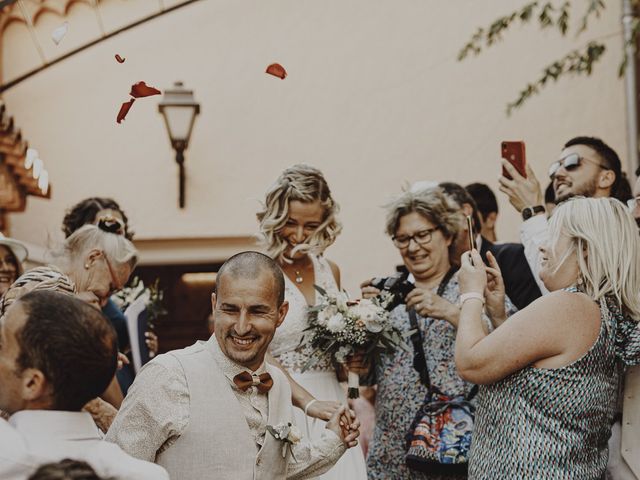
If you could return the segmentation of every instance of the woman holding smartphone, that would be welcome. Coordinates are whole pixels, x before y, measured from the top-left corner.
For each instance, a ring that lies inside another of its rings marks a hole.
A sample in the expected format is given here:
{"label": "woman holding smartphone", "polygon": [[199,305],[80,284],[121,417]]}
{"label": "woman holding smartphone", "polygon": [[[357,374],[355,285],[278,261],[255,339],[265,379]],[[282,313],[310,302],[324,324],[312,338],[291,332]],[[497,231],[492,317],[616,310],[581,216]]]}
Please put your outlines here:
{"label": "woman holding smartphone", "polygon": [[[572,478],[603,479],[607,461],[607,443],[616,410],[619,384],[625,366],[640,363],[640,297],[640,243],[635,222],[621,202],[611,198],[578,198],[559,205],[550,221],[550,242],[540,249],[542,260],[540,277],[551,292],[505,320],[496,306],[504,299],[504,288],[500,272],[492,257],[490,267],[485,267],[476,251],[463,255],[460,273],[461,309],[455,352],[457,369],[462,378],[481,385],[469,469],[470,478],[483,479],[510,478]],[[481,316],[485,302],[494,324],[501,325],[489,334],[482,329]]]}

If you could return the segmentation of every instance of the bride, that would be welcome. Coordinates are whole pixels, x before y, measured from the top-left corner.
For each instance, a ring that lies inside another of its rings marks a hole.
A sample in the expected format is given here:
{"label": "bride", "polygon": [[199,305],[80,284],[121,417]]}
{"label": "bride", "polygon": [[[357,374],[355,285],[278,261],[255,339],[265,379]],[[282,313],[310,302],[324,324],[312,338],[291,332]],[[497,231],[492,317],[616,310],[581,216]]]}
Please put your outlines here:
{"label": "bride", "polygon": [[[296,423],[307,430],[312,438],[319,436],[325,424],[308,418],[312,417],[326,421],[340,405],[346,403],[345,393],[337,378],[336,371],[329,356],[322,357],[302,374],[302,370],[314,351],[311,347],[300,345],[304,330],[307,326],[307,308],[316,304],[317,294],[314,285],[318,285],[328,292],[337,292],[340,288],[340,271],[336,264],[324,258],[323,251],[334,242],[342,227],[336,219],[338,206],[333,199],[326,180],[318,169],[305,165],[296,165],[285,170],[267,192],[263,210],[257,214],[267,253],[277,261],[285,274],[285,296],[289,304],[289,311],[282,325],[277,329],[271,344],[269,361],[279,366],[290,380],[294,405],[301,410],[294,410]],[[324,480],[335,479],[366,479],[366,470],[364,458],[361,448],[349,449],[331,470],[319,478]]]}

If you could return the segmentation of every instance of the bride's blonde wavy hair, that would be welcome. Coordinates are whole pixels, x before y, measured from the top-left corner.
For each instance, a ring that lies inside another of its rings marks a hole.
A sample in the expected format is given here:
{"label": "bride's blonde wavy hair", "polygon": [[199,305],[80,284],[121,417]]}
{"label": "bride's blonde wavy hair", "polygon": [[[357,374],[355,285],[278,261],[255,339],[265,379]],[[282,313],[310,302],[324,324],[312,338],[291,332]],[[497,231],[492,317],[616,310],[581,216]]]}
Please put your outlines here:
{"label": "bride's blonde wavy hair", "polygon": [[281,237],[280,232],[287,222],[289,215],[289,202],[294,201],[309,203],[319,200],[324,209],[323,221],[308,239],[305,244],[296,246],[295,251],[303,251],[315,254],[320,254],[335,241],[342,228],[336,217],[339,207],[332,197],[329,187],[321,171],[313,167],[303,164],[297,164],[283,171],[276,181],[268,190],[262,210],[256,214],[262,238],[267,254],[277,260],[282,261],[284,252],[289,244]]}
{"label": "bride's blonde wavy hair", "polygon": [[618,200],[611,198],[574,198],[559,205],[554,211],[550,221],[550,244],[554,250],[560,237],[564,235],[570,238],[571,246],[556,265],[558,270],[575,251],[579,268],[579,282],[583,291],[595,301],[600,301],[609,296],[614,298],[623,311],[635,320],[640,320],[640,239],[637,225],[626,207]]}

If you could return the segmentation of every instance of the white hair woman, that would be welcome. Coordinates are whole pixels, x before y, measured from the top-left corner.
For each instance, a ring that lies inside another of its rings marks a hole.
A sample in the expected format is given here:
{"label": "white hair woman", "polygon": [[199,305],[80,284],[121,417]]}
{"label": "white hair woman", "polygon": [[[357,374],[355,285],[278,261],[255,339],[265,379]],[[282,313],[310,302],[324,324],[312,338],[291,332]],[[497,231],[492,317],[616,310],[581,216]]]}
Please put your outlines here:
{"label": "white hair woman", "polygon": [[456,363],[460,376],[483,386],[479,393],[476,429],[470,460],[470,478],[603,478],[607,462],[607,443],[616,411],[619,383],[625,365],[640,363],[640,331],[637,323],[640,318],[640,241],[634,219],[620,202],[611,198],[577,198],[558,205],[550,221],[550,241],[541,250],[542,261],[540,277],[551,292],[504,321],[489,335],[482,328],[480,319],[484,302],[488,306],[503,297],[504,290],[497,264],[485,268],[477,252],[463,255],[460,276],[462,306],[456,342]]}
{"label": "white hair woman", "polygon": [[[327,421],[346,399],[329,356],[318,358],[314,365],[302,374],[302,369],[311,357],[314,349],[300,344],[304,329],[308,326],[307,308],[317,303],[315,284],[330,292],[337,292],[340,287],[340,272],[338,266],[323,256],[325,249],[332,245],[342,228],[336,217],[339,208],[321,171],[313,167],[305,165],[296,165],[283,171],[266,195],[263,208],[257,215],[267,254],[277,261],[285,274],[285,297],[289,304],[289,311],[283,323],[277,330],[270,347],[271,361],[281,367],[290,380],[294,405],[302,409],[295,412],[297,423],[313,429],[311,436],[319,437],[324,426],[308,424],[307,415]],[[318,478],[325,479],[366,479],[366,472],[363,454],[360,449],[349,449],[332,470]]]}

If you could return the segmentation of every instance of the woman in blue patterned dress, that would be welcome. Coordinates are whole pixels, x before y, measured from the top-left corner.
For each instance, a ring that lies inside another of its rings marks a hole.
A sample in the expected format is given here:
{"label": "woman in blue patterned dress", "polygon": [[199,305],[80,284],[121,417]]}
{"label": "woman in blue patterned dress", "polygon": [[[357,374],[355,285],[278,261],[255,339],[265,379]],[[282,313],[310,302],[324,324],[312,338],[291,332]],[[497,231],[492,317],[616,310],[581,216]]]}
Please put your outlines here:
{"label": "woman in blue patterned dress", "polygon": [[[406,298],[406,305],[400,305],[391,312],[391,319],[402,332],[411,331],[408,309],[413,308],[417,311],[429,375],[434,386],[450,396],[468,395],[474,385],[460,378],[456,370],[454,358],[455,338],[459,312],[457,301],[459,294],[457,274],[446,280],[451,267],[450,253],[454,248],[452,244],[463,223],[463,217],[459,206],[450,201],[438,187],[417,192],[407,190],[388,206],[386,230],[392,239],[416,287]],[[374,371],[377,390],[375,405],[376,423],[367,458],[368,478],[373,479],[466,479],[466,475],[443,476],[435,473],[421,473],[410,470],[405,463],[406,444],[405,437],[425,397],[427,391],[413,365],[413,351],[398,350],[392,355],[383,355],[381,364]],[[367,297],[381,293],[372,286],[363,286],[363,296]],[[435,293],[443,280],[446,285],[440,297]]]}
{"label": "woman in blue patterned dress", "polygon": [[541,248],[542,258],[540,277],[551,292],[509,318],[488,335],[480,328],[482,306],[500,300],[504,290],[497,265],[485,270],[477,253],[465,254],[459,275],[462,304],[456,344],[456,362],[460,375],[467,380],[484,385],[480,390],[469,469],[470,479],[603,479],[607,462],[607,444],[615,414],[619,383],[624,366],[640,363],[640,332],[637,321],[640,317],[640,241],[634,220],[621,203],[611,198],[579,198],[557,206],[551,219],[549,245]]}

